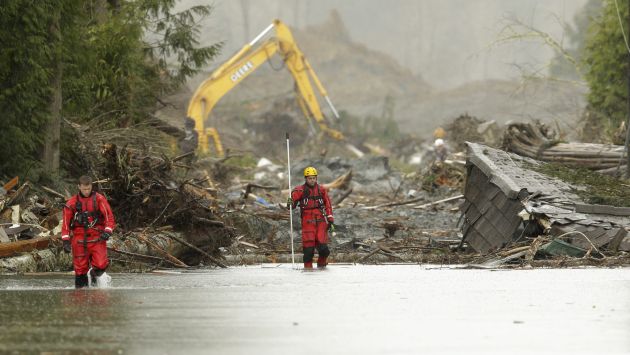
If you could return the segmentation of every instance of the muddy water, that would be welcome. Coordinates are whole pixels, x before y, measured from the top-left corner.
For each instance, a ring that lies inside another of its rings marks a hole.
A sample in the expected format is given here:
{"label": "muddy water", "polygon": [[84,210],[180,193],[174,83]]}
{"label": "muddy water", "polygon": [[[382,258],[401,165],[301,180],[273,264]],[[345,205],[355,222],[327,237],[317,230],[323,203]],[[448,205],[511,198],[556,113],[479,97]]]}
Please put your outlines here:
{"label": "muddy water", "polygon": [[180,273],[113,274],[114,287],[106,290],[76,291],[69,287],[74,280],[68,276],[0,276],[0,352],[132,354],[374,354],[463,353],[630,353],[630,269],[586,269],[501,271],[467,270],[401,265],[373,266],[335,265],[324,271],[302,272],[285,264]]}

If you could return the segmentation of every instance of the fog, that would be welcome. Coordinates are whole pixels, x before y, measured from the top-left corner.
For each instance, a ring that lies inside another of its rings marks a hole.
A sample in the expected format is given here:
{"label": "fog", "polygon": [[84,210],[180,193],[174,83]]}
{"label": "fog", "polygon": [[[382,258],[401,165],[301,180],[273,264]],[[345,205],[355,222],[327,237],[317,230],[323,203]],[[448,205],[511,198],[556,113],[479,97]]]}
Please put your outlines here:
{"label": "fog", "polygon": [[[538,43],[516,43],[494,46],[500,31],[508,20],[516,18],[551,35],[557,39],[562,39],[563,23],[572,24],[575,13],[585,4],[586,0],[401,0],[389,2],[377,0],[345,1],[328,0],[306,1],[282,0],[218,0],[213,2],[215,11],[205,22],[203,37],[204,44],[224,40],[225,46],[220,61],[249,41],[276,17],[294,28],[301,29],[324,22],[333,8],[338,11],[352,39],[370,48],[388,54],[399,63],[421,76],[432,86],[439,89],[453,88],[468,82],[491,79],[516,79],[522,74],[513,64],[527,64],[543,68],[553,55],[552,49]],[[200,1],[186,0],[180,6],[187,7]]]}
{"label": "fog", "polygon": [[[381,116],[387,99],[394,103],[394,117],[401,127],[420,135],[465,113],[484,119],[500,122],[537,119],[556,123],[571,133],[585,106],[586,86],[548,81],[527,82],[524,75],[536,71],[539,76],[547,76],[549,63],[556,53],[540,40],[514,40],[498,43],[506,26],[517,21],[548,34],[563,45],[568,46],[565,36],[565,26],[573,26],[576,14],[588,0],[404,0],[388,2],[378,0],[344,1],[323,0],[311,1],[267,0],[218,0],[213,2],[214,12],[204,20],[200,43],[206,45],[223,42],[222,52],[205,71],[187,83],[191,91],[215,68],[250,41],[277,17],[290,26],[300,47],[311,63],[338,108],[360,117]],[[273,65],[263,66],[221,100],[213,113],[225,118],[232,113],[224,110],[227,102],[237,105],[247,100],[257,100],[267,105],[276,98],[291,95],[293,88],[292,78],[286,73],[278,73],[279,58]],[[178,4],[180,9],[198,4],[200,0],[185,0]]]}

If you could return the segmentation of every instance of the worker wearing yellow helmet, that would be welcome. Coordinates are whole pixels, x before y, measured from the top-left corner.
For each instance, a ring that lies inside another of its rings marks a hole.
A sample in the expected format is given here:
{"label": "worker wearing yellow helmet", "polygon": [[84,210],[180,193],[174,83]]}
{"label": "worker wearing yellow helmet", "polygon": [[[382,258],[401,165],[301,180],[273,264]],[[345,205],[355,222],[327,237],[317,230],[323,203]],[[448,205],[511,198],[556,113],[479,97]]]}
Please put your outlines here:
{"label": "worker wearing yellow helmet", "polygon": [[328,246],[328,235],[327,231],[333,232],[335,227],[332,206],[326,189],[321,185],[317,183],[318,172],[315,168],[310,166],[304,169],[304,173],[305,183],[294,188],[287,202],[292,208],[300,207],[302,232],[303,260],[305,269],[312,269],[315,249],[318,251],[317,268],[325,268],[327,264],[327,259],[330,254]]}
{"label": "worker wearing yellow helmet", "polygon": [[434,131],[433,133],[433,137],[436,139],[444,139],[446,135],[446,131],[441,127],[437,127]]}

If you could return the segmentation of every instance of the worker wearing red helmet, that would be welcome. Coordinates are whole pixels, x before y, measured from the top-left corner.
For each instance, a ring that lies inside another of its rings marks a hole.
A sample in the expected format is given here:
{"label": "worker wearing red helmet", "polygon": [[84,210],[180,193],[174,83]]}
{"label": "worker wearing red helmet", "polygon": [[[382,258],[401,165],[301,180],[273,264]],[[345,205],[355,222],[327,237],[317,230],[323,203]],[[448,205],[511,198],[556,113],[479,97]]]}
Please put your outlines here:
{"label": "worker wearing red helmet", "polygon": [[293,189],[287,203],[295,208],[299,205],[301,213],[302,239],[304,269],[313,269],[313,260],[315,249],[318,251],[317,268],[324,268],[327,264],[327,259],[330,254],[328,246],[328,235],[327,231],[334,231],[334,220],[331,203],[326,189],[321,185],[317,183],[317,170],[313,167],[307,167],[304,171],[305,183]]}

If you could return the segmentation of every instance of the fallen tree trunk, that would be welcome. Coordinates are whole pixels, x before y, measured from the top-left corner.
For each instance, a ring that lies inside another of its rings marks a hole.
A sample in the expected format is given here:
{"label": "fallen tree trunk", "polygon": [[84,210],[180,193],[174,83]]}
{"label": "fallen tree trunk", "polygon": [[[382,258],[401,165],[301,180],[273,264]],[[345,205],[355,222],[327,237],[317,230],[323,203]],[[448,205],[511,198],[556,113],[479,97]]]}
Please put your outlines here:
{"label": "fallen tree trunk", "polygon": [[50,241],[50,237],[42,237],[26,240],[22,240],[8,243],[4,243],[0,244],[0,258],[2,258],[14,256],[24,252],[28,252],[34,250],[40,250],[48,248]]}
{"label": "fallen tree trunk", "polygon": [[32,272],[43,272],[59,270],[70,270],[72,267],[72,260],[69,254],[57,253],[52,249],[46,249],[44,250],[40,250],[18,256],[0,259],[0,271],[5,272],[15,272],[19,273]]}
{"label": "fallen tree trunk", "polygon": [[200,253],[206,257],[213,263],[218,266],[222,268],[227,268],[227,266],[219,260],[201,249],[195,246],[181,238],[173,234],[168,234],[166,235],[178,242],[185,246],[186,246]]}
{"label": "fallen tree trunk", "polygon": [[546,162],[559,163],[569,166],[586,168],[590,170],[602,170],[615,168],[620,165],[624,149],[623,146],[606,144],[584,143],[575,142],[569,143],[564,143],[556,139],[556,134],[545,125],[540,123],[531,124],[515,123],[508,126],[504,138],[504,147],[507,151]]}

